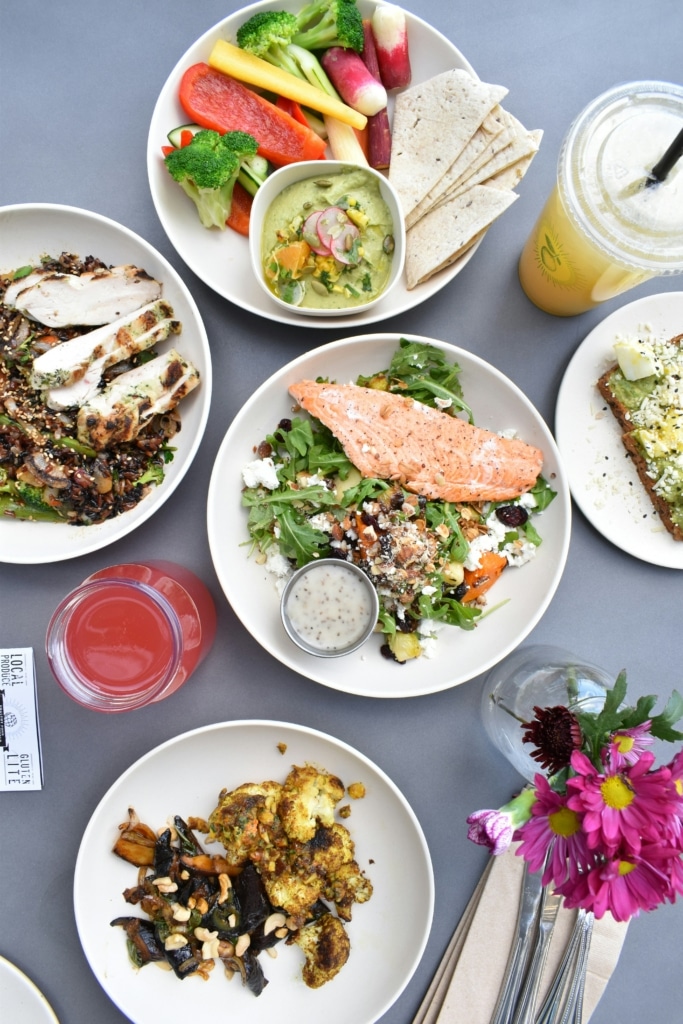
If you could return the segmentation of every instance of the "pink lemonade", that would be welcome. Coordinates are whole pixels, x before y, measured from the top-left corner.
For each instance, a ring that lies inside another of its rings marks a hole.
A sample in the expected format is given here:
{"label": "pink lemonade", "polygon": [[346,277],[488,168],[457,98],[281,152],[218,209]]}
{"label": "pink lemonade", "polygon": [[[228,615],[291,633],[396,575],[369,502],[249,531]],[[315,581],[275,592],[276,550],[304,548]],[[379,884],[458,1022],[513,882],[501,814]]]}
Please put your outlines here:
{"label": "pink lemonade", "polygon": [[215,608],[207,588],[195,574],[174,562],[154,561],[108,567],[93,574],[64,599],[56,611],[48,628],[47,651],[52,671],[63,689],[80,704],[103,711],[121,711],[141,707],[169,696],[184,683],[207,654],[215,638],[216,620]]}

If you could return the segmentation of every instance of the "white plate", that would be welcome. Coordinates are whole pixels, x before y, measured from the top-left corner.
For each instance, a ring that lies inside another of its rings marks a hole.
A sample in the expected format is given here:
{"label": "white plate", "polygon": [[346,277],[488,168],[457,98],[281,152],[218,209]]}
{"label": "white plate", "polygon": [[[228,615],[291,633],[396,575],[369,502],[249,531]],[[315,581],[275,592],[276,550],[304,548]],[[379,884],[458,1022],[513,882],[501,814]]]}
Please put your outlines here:
{"label": "white plate", "polygon": [[[366,757],[343,742],[307,727],[270,721],[234,721],[196,729],[157,747],[127,770],[102,799],[85,830],[77,859],[74,890],[76,924],[86,957],[105,992],[134,1024],[158,1024],[159,1019],[215,1021],[234,1020],[244,1024],[270,1024],[274,1021],[323,1021],[327,1024],[370,1024],[384,1014],[405,988],[421,958],[431,926],[434,898],[433,876],[428,849],[415,814],[393,782]],[[346,821],[356,845],[356,859],[372,881],[374,892],[368,903],[355,906],[349,928],[351,956],[337,978],[317,991],[309,990],[300,977],[303,955],[294,947],[282,947],[275,960],[262,956],[263,969],[270,983],[257,999],[235,979],[229,984],[218,970],[206,981],[179,980],[151,964],[137,972],[128,961],[124,932],[108,925],[113,918],[135,912],[122,898],[123,889],[135,883],[136,869],[111,853],[119,822],[125,821],[130,806],[154,829],[174,815],[207,817],[216,805],[220,791],[248,781],[284,780],[292,764],[314,763],[338,776],[347,786],[358,780],[366,786],[366,797],[351,803],[351,815]],[[287,745],[284,755],[277,749],[279,742]]]}
{"label": "white plate", "polygon": [[42,255],[58,255],[65,250],[82,258],[92,255],[112,265],[128,263],[137,264],[162,283],[162,295],[172,306],[183,327],[181,334],[173,337],[173,346],[200,370],[202,382],[180,405],[182,428],[174,441],[175,457],[167,466],[165,480],[133,509],[103,523],[80,527],[63,524],[29,522],[0,517],[0,562],[34,564],[64,560],[98,550],[126,535],[147,519],[171,496],[192,463],[203,435],[209,411],[212,381],[210,352],[206,332],[194,300],[179,275],[159,252],[131,230],[101,215],[78,208],[49,204],[23,204],[0,208],[0,270],[7,271],[38,261]]}
{"label": "white plate", "polygon": [[681,333],[683,322],[683,291],[648,296],[630,303],[609,315],[589,333],[570,361],[559,390],[556,411],[556,438],[564,460],[572,495],[584,515],[603,536],[615,545],[635,557],[655,565],[683,569],[683,543],[676,542],[662,525],[623,446],[619,426],[596,387],[597,380],[616,360],[612,346],[619,335],[633,335],[642,327],[664,340]]}
{"label": "white plate", "polygon": [[14,1024],[59,1024],[57,1017],[44,996],[30,979],[20,969],[0,955],[0,1005],[2,1009],[3,1019]]}
{"label": "white plate", "polygon": [[[206,62],[216,40],[222,37],[234,43],[237,29],[256,12],[273,9],[297,11],[301,8],[300,0],[264,0],[234,13],[208,31],[191,46],[173,69],[160,94],[153,113],[148,139],[147,166],[152,198],[162,225],[170,241],[191,270],[206,284],[219,294],[242,308],[270,319],[303,327],[330,327],[329,320],[323,317],[303,317],[269,302],[251,273],[247,239],[230,230],[212,231],[202,227],[193,204],[170,177],[163,163],[160,146],[167,144],[167,132],[189,119],[177,100],[177,89],[183,70],[198,62]],[[457,48],[440,33],[416,16],[406,11],[413,83],[421,82],[451,68],[465,69],[476,78],[474,70]],[[345,326],[367,325],[408,310],[429,298],[452,280],[473,256],[480,241],[451,266],[409,292],[403,279],[381,303],[364,312],[355,313],[344,317]],[[359,8],[366,17],[377,6],[369,0],[359,0]],[[393,97],[390,97],[390,113],[393,108]]]}
{"label": "white plate", "polygon": [[410,335],[410,339],[426,342],[444,349],[460,366],[462,388],[478,425],[497,431],[514,428],[522,439],[541,448],[545,457],[543,473],[559,494],[537,522],[543,541],[536,557],[523,568],[506,571],[490,593],[490,605],[504,604],[471,631],[445,626],[439,634],[435,658],[422,657],[400,665],[379,655],[380,637],[376,635],[359,651],[338,659],[321,659],[297,649],[285,634],[279,615],[279,601],[272,576],[249,555],[245,509],[241,505],[241,468],[253,458],[253,450],[283,417],[291,416],[292,401],[287,388],[296,381],[324,376],[344,383],[387,367],[399,344],[401,334],[374,334],[339,340],[303,355],[278,371],[255,392],[234,419],[219,449],[211,478],[208,501],[208,534],[214,565],[223,590],[242,623],[271,655],[306,677],[345,692],[374,697],[407,697],[435,692],[460,684],[486,671],[521,643],[540,619],[555,593],[566,562],[570,531],[570,494],[555,442],[546,424],[524,394],[497,369],[470,353],[441,341]]}

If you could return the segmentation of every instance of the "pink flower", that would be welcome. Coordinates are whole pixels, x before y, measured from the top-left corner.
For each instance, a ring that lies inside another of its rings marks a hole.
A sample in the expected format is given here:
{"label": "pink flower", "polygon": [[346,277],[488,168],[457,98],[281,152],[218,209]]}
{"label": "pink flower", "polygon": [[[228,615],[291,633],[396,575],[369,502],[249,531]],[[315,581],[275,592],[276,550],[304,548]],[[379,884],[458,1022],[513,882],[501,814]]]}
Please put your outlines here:
{"label": "pink flower", "polygon": [[515,833],[513,838],[521,840],[521,846],[517,852],[527,861],[532,871],[540,871],[546,864],[542,880],[544,885],[551,881],[557,886],[569,878],[573,880],[594,864],[595,857],[588,848],[587,837],[582,828],[580,815],[568,806],[567,797],[554,791],[544,776],[537,774],[534,781],[537,799],[531,809],[531,819]]}
{"label": "pink flower", "polygon": [[527,820],[535,797],[534,790],[525,788],[515,798],[498,810],[486,809],[475,812],[466,819],[469,826],[467,838],[479,845],[484,845],[490,848],[493,855],[499,855],[507,850],[512,840],[513,830]]}
{"label": "pink flower", "polygon": [[609,765],[616,770],[620,770],[629,765],[635,765],[641,754],[655,741],[650,732],[650,720],[632,728],[619,730],[611,735],[606,755]]}
{"label": "pink flower", "polygon": [[600,919],[608,910],[617,921],[626,921],[643,911],[650,911],[666,900],[674,897],[667,870],[673,852],[655,845],[643,845],[639,857],[615,857],[595,866],[578,881],[568,881],[557,889],[565,896],[565,907],[570,908],[579,906],[591,911]]}
{"label": "pink flower", "polygon": [[468,833],[468,839],[479,845],[485,845],[491,849],[492,854],[498,855],[507,851],[512,839],[512,828],[509,817],[497,810],[485,809],[473,813],[466,819],[469,826]]}
{"label": "pink flower", "polygon": [[587,834],[588,847],[613,857],[619,849],[625,856],[638,856],[643,839],[655,841],[670,828],[672,814],[675,810],[675,802],[672,798],[671,773],[666,767],[650,772],[655,756],[648,751],[642,754],[636,764],[620,772],[609,766],[601,775],[586,755],[576,750],[571,759],[571,765],[577,775],[567,780],[568,807],[582,815],[583,828]]}

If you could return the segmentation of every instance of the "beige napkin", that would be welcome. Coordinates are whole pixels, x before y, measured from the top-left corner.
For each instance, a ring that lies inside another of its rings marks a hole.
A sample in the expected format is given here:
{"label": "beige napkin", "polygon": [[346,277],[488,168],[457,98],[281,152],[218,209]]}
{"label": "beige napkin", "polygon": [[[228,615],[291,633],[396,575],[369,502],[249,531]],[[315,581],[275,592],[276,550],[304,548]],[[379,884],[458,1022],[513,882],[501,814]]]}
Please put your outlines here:
{"label": "beige napkin", "polygon": [[[506,854],[491,857],[456,929],[412,1024],[489,1024],[494,1012],[498,994],[503,980],[509,952],[514,940],[524,864],[523,858],[514,855],[514,845]],[[619,957],[628,925],[616,922],[609,914],[594,923],[585,988],[583,1020],[586,1024],[599,1000]],[[554,929],[539,992],[539,1006],[550,985],[569,938],[577,913],[561,907]]]}

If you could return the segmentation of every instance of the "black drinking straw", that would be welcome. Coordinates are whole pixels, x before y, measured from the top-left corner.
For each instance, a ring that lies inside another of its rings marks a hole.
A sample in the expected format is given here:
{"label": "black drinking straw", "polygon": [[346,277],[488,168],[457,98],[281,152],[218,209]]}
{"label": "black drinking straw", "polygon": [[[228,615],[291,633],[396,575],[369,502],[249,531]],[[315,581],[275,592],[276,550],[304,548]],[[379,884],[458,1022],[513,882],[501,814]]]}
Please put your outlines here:
{"label": "black drinking straw", "polygon": [[673,141],[662,157],[649,173],[644,183],[644,187],[650,187],[664,181],[671,170],[678,160],[683,154],[683,128]]}

